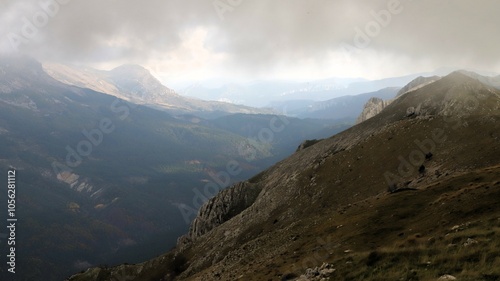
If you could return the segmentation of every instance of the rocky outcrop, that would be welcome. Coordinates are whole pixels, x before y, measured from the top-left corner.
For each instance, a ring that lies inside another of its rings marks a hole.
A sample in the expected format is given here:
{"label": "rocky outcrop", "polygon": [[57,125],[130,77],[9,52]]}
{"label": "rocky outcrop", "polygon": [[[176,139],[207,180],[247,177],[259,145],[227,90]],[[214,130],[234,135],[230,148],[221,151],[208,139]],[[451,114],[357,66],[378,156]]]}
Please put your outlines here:
{"label": "rocky outcrop", "polygon": [[229,220],[251,206],[255,201],[261,190],[258,186],[247,181],[245,182],[238,183],[222,191],[203,205],[198,212],[197,216],[192,223],[188,234],[178,239],[178,243],[181,246],[186,244],[207,233],[214,228]]}
{"label": "rocky outcrop", "polygon": [[322,140],[312,139],[314,140],[307,140],[301,143],[297,149],[296,152],[300,151],[319,142],[320,141]]}
{"label": "rocky outcrop", "polygon": [[387,100],[385,101],[379,98],[374,97],[369,100],[365,105],[363,111],[356,121],[356,125],[364,121],[373,117],[378,114],[394,100]]}
{"label": "rocky outcrop", "polygon": [[333,268],[333,266],[327,263],[323,263],[320,267],[310,268],[307,269],[305,274],[302,275],[298,278],[293,280],[298,281],[318,281],[329,280],[328,278],[337,270]]}
{"label": "rocky outcrop", "polygon": [[451,275],[445,274],[447,275],[444,275],[438,278],[438,280],[457,280],[457,278]]}

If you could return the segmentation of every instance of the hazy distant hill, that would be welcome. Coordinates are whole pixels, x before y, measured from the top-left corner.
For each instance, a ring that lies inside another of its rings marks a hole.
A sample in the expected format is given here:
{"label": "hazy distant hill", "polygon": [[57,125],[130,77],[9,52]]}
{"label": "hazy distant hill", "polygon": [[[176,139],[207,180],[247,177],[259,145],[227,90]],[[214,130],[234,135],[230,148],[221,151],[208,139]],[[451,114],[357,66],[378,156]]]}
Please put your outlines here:
{"label": "hazy distant hill", "polygon": [[265,107],[276,103],[300,101],[309,101],[304,104],[306,108],[310,103],[324,101],[345,96],[357,95],[365,93],[375,92],[385,88],[398,87],[403,87],[416,78],[420,76],[444,76],[455,70],[451,68],[442,68],[435,71],[426,73],[418,73],[397,77],[393,77],[375,80],[369,80],[361,78],[334,78],[308,81],[306,82],[273,80],[267,81],[256,81],[249,83],[230,83],[219,86],[215,85],[209,85],[205,86],[204,82],[196,83],[183,89],[179,89],[180,93],[187,96],[197,97],[209,100],[224,100],[257,107]]}
{"label": "hazy distant hill", "polygon": [[294,106],[294,101],[277,102],[272,104],[272,108],[278,111],[286,111],[286,113],[292,116],[296,116],[302,118],[336,119],[350,120],[354,121],[362,111],[364,105],[370,98],[375,97],[382,99],[393,99],[401,88],[395,87],[385,88],[374,92],[366,93],[350,96],[345,96],[318,102],[301,102],[299,106]]}
{"label": "hazy distant hill", "polygon": [[307,82],[287,81],[257,81],[245,84],[232,83],[223,85],[219,87],[207,87],[200,84],[194,84],[180,91],[184,95],[201,98],[209,100],[225,100],[257,107],[263,107],[268,106],[270,102],[292,100],[326,100],[336,96],[342,95],[351,83],[367,81],[366,79],[358,78],[332,78]]}

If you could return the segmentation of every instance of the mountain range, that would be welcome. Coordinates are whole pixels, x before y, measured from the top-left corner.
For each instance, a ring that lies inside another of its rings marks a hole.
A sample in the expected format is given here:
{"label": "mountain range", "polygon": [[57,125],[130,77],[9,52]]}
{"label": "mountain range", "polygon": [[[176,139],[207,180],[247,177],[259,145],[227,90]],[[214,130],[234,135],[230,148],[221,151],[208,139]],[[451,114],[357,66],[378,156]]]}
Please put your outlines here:
{"label": "mountain range", "polygon": [[[396,87],[403,87],[418,77],[445,76],[456,70],[456,68],[445,67],[429,72],[415,73],[402,76],[392,77],[382,79],[370,80],[362,78],[346,78],[336,77],[325,79],[306,81],[292,81],[280,80],[256,81],[245,83],[226,83],[194,82],[188,86],[177,86],[176,88],[182,95],[202,98],[208,100],[218,100],[231,102],[237,104],[243,104],[256,107],[272,107],[273,104],[282,104],[286,102],[296,103],[298,101],[306,102],[303,107],[308,107],[310,103],[319,102],[341,97],[375,92],[385,88]],[[471,70],[475,73],[480,73],[482,77],[499,75],[487,72]]]}
{"label": "mountain range", "polygon": [[201,207],[188,232],[181,237],[173,250],[143,263],[113,267],[94,267],[71,277],[70,281],[91,280],[498,280],[500,276],[500,246],[498,238],[500,234],[500,162],[500,91],[489,83],[495,79],[462,72],[454,72],[442,78],[405,92],[372,117],[349,129],[325,139],[307,142],[292,155],[252,178],[235,184],[220,192]]}
{"label": "mountain range", "polygon": [[98,70],[90,68],[47,63],[42,66],[46,72],[55,79],[66,84],[94,90],[98,92],[103,92],[134,103],[143,105],[166,111],[174,115],[185,114],[195,114],[202,117],[214,118],[229,114],[239,113],[252,114],[274,114],[272,110],[252,108],[247,106],[233,104],[225,102],[208,101],[182,96],[177,93],[173,90],[165,86],[147,70],[141,66],[137,65],[123,65],[108,71]]}
{"label": "mountain range", "polygon": [[[323,138],[348,128],[350,124],[318,120],[302,120],[281,115],[240,113],[262,113],[266,111],[227,104],[187,99],[169,91],[144,69],[136,66],[126,66],[102,73],[67,71],[67,77],[59,76],[35,60],[22,57],[1,57],[0,62],[0,167],[5,170],[12,168],[17,169],[18,201],[17,207],[20,221],[17,240],[24,242],[18,251],[18,266],[25,269],[16,274],[17,280],[60,280],[74,272],[92,265],[143,261],[163,253],[175,245],[177,237],[186,232],[199,207],[221,189],[256,174],[294,152],[303,140],[309,138]],[[0,245],[6,251],[6,243]],[[1,205],[7,207],[5,200]]]}
{"label": "mountain range", "polygon": [[386,100],[394,98],[401,89],[400,87],[389,87],[373,92],[339,97],[322,101],[291,101],[275,102],[271,103],[271,107],[276,110],[282,112],[286,112],[288,115],[300,118],[310,118],[323,119],[338,120],[342,119],[347,121],[352,122],[362,113],[363,107],[371,98],[387,99]]}

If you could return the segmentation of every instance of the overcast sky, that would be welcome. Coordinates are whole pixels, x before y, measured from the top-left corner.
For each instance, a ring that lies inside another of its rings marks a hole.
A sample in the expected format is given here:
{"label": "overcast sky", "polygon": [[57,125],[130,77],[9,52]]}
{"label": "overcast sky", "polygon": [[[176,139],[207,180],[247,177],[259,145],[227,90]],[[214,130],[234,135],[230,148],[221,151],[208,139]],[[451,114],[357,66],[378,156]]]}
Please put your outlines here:
{"label": "overcast sky", "polygon": [[[152,70],[165,84],[214,78],[223,78],[239,80],[272,79],[298,79],[302,80],[331,77],[351,77],[380,78],[432,70],[445,66],[500,72],[499,0],[358,0],[143,0],[0,0],[0,50],[4,53],[18,52],[28,54],[42,61],[82,64],[107,69],[126,63],[140,64]],[[43,9],[44,3],[53,3]]]}

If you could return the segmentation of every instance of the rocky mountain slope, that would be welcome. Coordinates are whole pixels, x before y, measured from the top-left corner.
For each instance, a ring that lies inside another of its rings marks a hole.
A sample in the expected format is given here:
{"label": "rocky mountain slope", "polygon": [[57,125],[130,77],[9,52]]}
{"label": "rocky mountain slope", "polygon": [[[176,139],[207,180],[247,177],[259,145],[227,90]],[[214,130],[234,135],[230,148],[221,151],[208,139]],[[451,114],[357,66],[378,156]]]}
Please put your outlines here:
{"label": "rocky mountain slope", "polygon": [[[500,276],[500,245],[497,238],[500,233],[500,162],[500,91],[462,73],[456,72],[398,98],[377,115],[341,133],[305,148],[260,174],[221,193],[201,209],[190,230],[173,251],[145,263],[108,268],[93,268],[69,280],[199,280],[343,280],[435,280],[446,275],[453,275],[462,280],[497,280]],[[227,205],[231,198],[236,199],[238,207]]]}

